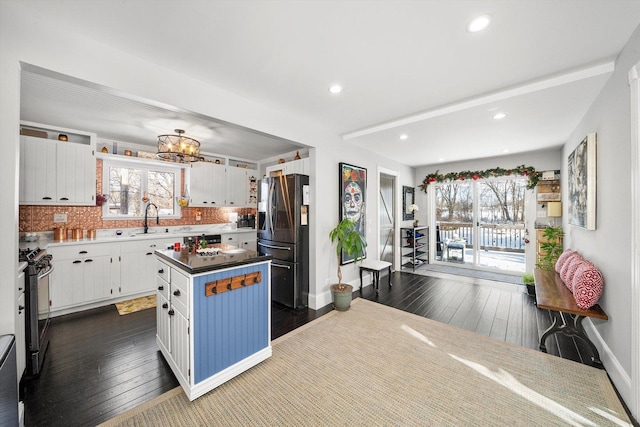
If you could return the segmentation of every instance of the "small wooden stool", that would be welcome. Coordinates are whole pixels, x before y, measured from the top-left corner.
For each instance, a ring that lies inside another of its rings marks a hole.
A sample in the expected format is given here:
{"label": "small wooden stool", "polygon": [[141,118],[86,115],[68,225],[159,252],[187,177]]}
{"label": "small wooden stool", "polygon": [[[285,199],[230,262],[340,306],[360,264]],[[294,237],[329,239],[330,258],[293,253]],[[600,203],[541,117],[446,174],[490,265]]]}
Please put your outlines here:
{"label": "small wooden stool", "polygon": [[362,291],[362,275],[363,271],[371,271],[373,274],[373,283],[375,286],[376,294],[378,294],[379,283],[379,279],[380,271],[388,268],[389,282],[389,287],[392,288],[391,277],[391,268],[392,264],[389,262],[377,260],[364,260],[360,265],[360,291]]}

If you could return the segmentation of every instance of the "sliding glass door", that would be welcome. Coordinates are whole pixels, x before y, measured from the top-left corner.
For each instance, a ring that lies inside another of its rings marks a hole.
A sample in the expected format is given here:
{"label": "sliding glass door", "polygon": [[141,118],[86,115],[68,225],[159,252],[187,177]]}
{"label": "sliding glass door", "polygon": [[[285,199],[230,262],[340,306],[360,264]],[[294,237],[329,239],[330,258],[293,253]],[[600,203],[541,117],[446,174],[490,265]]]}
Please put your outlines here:
{"label": "sliding glass door", "polygon": [[470,268],[501,270],[507,272],[525,272],[524,241],[524,201],[527,179],[504,177],[489,180],[475,181],[460,181],[430,184],[435,187],[432,213],[437,232],[432,234],[432,247],[436,247],[436,256],[433,262]]}

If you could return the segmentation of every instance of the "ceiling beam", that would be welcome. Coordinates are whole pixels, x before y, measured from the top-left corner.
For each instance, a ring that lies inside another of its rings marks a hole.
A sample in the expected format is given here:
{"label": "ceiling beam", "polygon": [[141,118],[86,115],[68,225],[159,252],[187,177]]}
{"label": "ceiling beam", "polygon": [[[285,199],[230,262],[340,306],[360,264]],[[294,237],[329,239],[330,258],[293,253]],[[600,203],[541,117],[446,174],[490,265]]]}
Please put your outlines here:
{"label": "ceiling beam", "polygon": [[515,97],[571,83],[589,78],[612,73],[616,63],[612,60],[607,62],[548,77],[500,91],[469,99],[391,121],[343,134],[341,139],[348,140],[399,127],[472,108]]}

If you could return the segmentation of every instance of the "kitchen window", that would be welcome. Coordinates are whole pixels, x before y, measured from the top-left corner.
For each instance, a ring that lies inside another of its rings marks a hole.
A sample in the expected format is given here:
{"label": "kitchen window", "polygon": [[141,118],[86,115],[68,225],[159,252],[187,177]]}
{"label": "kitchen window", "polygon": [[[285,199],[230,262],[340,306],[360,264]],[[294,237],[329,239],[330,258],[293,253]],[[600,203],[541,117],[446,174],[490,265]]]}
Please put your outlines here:
{"label": "kitchen window", "polygon": [[[138,219],[143,218],[148,203],[154,203],[158,208],[158,215],[162,218],[180,218],[180,208],[175,198],[179,194],[181,173],[179,167],[158,165],[132,161],[105,160],[103,162],[103,193],[107,196],[107,200],[103,205],[103,219]],[[155,211],[151,212],[155,217]]]}

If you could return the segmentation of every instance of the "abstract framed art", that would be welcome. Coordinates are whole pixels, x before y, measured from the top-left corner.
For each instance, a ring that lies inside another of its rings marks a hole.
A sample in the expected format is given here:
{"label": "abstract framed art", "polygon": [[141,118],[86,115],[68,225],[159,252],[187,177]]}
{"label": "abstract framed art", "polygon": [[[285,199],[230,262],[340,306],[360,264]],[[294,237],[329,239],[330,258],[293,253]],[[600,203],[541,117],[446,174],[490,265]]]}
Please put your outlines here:
{"label": "abstract framed art", "polygon": [[589,230],[596,230],[596,157],[597,153],[596,140],[596,133],[587,135],[568,157],[568,184],[569,216],[569,224]]}
{"label": "abstract framed art", "polygon": [[[366,199],[367,177],[367,169],[341,162],[339,165],[339,180],[340,186],[339,190],[340,200],[339,218],[341,222],[345,218],[351,219],[355,224],[356,230],[366,239]],[[354,258],[341,253],[341,265],[354,262]],[[365,252],[364,257],[367,257]]]}

